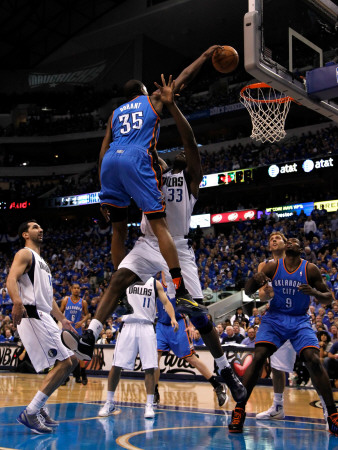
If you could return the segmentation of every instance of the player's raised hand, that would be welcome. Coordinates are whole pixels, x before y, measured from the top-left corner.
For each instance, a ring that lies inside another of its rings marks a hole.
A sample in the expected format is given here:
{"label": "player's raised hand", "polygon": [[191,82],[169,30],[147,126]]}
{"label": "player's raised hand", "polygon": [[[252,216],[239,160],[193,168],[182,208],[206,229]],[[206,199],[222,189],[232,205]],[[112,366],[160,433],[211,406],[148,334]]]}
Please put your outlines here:
{"label": "player's raised hand", "polygon": [[172,77],[172,75],[169,76],[168,82],[167,84],[163,74],[161,74],[162,87],[161,85],[160,85],[156,82],[154,82],[155,86],[159,89],[152,95],[155,95],[158,100],[167,105],[170,104],[174,103],[174,98],[175,82]]}
{"label": "player's raised hand", "polygon": [[216,49],[221,48],[223,47],[220,45],[214,45],[210,47],[202,54],[206,57],[209,58],[213,55],[213,54]]}
{"label": "player's raised hand", "polygon": [[171,325],[174,329],[174,332],[177,332],[179,327],[178,323],[177,323],[176,319],[172,319],[174,320],[171,320]]}

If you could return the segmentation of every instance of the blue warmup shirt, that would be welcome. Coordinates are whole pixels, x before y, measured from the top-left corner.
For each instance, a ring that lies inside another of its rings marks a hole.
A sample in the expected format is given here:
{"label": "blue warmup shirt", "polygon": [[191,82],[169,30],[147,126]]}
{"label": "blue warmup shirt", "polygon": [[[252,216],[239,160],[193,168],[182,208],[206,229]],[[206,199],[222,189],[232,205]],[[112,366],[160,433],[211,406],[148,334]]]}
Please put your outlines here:
{"label": "blue warmup shirt", "polygon": [[[70,295],[68,298],[64,313],[65,317],[73,323],[73,326],[82,319],[82,298],[80,298],[78,302],[74,303],[71,299]],[[82,329],[77,327],[76,331],[80,334],[82,334]]]}

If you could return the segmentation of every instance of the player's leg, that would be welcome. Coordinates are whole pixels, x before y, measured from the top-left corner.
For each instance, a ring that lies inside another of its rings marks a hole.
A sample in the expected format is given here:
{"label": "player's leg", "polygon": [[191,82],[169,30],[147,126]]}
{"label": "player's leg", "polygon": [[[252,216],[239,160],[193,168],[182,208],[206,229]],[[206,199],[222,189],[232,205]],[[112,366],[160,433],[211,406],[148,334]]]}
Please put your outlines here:
{"label": "player's leg", "polygon": [[117,409],[115,408],[114,399],[116,389],[120,380],[122,368],[117,366],[113,365],[109,372],[108,381],[107,398],[105,403],[99,411],[98,415],[101,417],[105,417],[109,415]]}
{"label": "player's leg", "polygon": [[266,360],[275,350],[274,345],[269,343],[260,343],[256,344],[254,357],[252,362],[245,372],[243,379],[243,384],[247,391],[247,395],[245,400],[237,403],[235,409],[232,414],[232,419],[229,425],[229,431],[235,433],[242,433],[246,414],[245,411],[246,404],[250,396],[253,389],[257,383],[259,377],[264,364]]}
{"label": "player's leg", "polygon": [[80,374],[82,379],[82,383],[83,385],[87,385],[88,381],[86,371],[86,366],[84,361],[80,361],[79,363],[80,369]]}
{"label": "player's leg", "polygon": [[153,401],[153,405],[158,405],[160,401],[160,395],[158,390],[158,386],[160,377],[160,362],[162,355],[162,351],[158,351],[158,366],[154,374],[155,380],[154,397]]}
{"label": "player's leg", "polygon": [[177,250],[171,235],[164,217],[154,218],[154,214],[147,214],[147,217],[151,226],[152,230],[156,237],[157,237],[160,251],[168,266],[170,274],[174,283],[177,297],[185,296],[187,293],[181,272],[180,264],[179,262]]}
{"label": "player's leg", "polygon": [[308,347],[302,350],[300,355],[309,371],[311,379],[315,388],[321,396],[326,406],[328,414],[328,423],[330,432],[338,436],[338,415],[329,378],[325,369],[320,361],[318,348]]}
{"label": "player's leg", "polygon": [[62,335],[62,340],[65,346],[73,351],[80,360],[91,360],[95,343],[103,327],[104,322],[115,309],[119,299],[125,292],[129,285],[136,281],[138,277],[128,269],[120,269],[112,275],[110,282],[101,299],[93,320],[91,322],[88,329],[84,331],[82,337],[75,334],[68,330],[63,330]]}
{"label": "player's leg", "polygon": [[147,399],[146,401],[144,417],[148,419],[150,419],[154,418],[155,414],[153,408],[154,399],[155,383],[155,377],[154,373],[155,369],[153,368],[147,368],[149,369],[145,369],[145,384]]}
{"label": "player's leg", "polygon": [[217,381],[215,377],[205,364],[194,354],[186,357],[185,360],[199,371],[213,387],[217,397],[219,406],[223,406],[227,401],[228,397],[226,393],[226,389],[224,385]]}

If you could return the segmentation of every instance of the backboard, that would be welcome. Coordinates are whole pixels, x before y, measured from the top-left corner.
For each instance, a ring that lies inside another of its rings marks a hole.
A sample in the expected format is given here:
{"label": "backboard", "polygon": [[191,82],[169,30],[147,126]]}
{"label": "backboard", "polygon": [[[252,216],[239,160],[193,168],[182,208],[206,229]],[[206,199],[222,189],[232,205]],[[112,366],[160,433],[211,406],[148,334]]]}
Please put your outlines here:
{"label": "backboard", "polygon": [[338,7],[332,0],[248,0],[248,11],[244,18],[244,63],[246,71],[258,80],[264,82],[291,97],[301,104],[318,112],[334,121],[338,122],[338,99],[316,100],[308,95],[305,77],[307,72],[323,66],[328,62],[332,61],[338,64]]}

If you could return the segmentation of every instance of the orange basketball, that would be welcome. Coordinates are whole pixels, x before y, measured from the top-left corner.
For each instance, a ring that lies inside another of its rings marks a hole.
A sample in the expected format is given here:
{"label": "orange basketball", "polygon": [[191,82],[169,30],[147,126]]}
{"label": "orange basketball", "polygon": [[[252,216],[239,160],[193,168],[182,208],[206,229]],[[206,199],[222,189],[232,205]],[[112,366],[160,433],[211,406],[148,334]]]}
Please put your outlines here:
{"label": "orange basketball", "polygon": [[212,64],[216,70],[222,73],[230,73],[236,69],[239,61],[239,57],[237,51],[233,47],[229,46],[224,46],[217,48],[214,52],[212,56]]}

